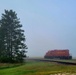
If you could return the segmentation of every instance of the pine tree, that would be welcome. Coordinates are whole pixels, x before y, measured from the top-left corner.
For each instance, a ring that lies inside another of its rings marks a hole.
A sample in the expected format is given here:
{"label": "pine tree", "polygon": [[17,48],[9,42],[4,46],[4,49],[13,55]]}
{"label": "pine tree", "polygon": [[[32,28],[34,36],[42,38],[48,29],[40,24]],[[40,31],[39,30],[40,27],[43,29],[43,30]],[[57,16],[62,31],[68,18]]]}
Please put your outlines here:
{"label": "pine tree", "polygon": [[23,62],[23,57],[27,56],[25,54],[26,51],[24,50],[28,48],[27,47],[25,43],[25,41],[24,30],[20,29],[22,28],[22,23],[21,25],[18,17],[17,19],[17,14],[14,12],[16,11],[10,10],[9,11],[7,10],[6,9],[4,14],[2,14],[0,22],[0,61],[3,62]]}

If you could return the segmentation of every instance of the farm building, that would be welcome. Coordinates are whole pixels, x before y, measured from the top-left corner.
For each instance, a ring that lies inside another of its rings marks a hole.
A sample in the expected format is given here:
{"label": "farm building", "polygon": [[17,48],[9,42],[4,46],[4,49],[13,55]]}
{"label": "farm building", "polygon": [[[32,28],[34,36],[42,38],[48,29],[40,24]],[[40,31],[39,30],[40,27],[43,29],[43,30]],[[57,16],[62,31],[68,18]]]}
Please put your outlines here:
{"label": "farm building", "polygon": [[50,50],[45,54],[44,58],[57,59],[72,59],[72,56],[70,54],[68,49],[60,50],[56,50],[58,49],[54,50]]}

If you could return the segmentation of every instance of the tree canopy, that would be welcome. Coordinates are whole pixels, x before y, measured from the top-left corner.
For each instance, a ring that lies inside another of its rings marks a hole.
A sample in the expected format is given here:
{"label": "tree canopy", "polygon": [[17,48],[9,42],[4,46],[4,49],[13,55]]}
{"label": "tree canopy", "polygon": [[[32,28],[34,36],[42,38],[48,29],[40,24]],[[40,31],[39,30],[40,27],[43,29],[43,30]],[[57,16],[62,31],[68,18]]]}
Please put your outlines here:
{"label": "tree canopy", "polygon": [[22,28],[22,24],[20,24],[20,20],[17,16],[17,13],[15,11],[11,10],[5,10],[5,11],[2,15],[0,21],[0,62],[23,62],[23,58],[26,57],[26,53],[25,55],[27,47],[25,43],[26,38],[25,40],[24,30]]}

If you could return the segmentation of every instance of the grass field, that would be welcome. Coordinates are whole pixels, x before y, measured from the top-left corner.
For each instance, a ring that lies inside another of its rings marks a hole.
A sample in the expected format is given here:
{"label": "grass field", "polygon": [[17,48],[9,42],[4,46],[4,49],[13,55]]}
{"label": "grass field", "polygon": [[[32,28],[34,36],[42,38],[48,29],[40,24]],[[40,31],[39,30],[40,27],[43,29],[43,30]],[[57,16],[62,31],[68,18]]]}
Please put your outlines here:
{"label": "grass field", "polygon": [[[39,62],[31,61],[33,62],[28,62],[22,65],[17,64],[13,65],[15,64],[1,64],[0,67],[0,75],[54,75],[55,74],[56,75],[57,73],[68,73],[64,75],[72,75],[74,73],[76,73],[76,66],[70,65],[64,65],[51,62]],[[68,74],[69,72],[70,74]],[[19,66],[18,67],[18,65],[19,65]],[[63,74],[61,74],[61,75],[62,75]],[[76,75],[76,74],[75,74],[75,75]]]}

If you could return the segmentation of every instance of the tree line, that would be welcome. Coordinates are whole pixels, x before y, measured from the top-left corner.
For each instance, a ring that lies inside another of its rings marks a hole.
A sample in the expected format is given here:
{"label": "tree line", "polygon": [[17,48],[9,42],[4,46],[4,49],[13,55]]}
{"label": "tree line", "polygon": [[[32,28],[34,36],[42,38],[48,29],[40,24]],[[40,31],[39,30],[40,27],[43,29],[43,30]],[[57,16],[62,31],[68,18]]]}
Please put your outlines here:
{"label": "tree line", "polygon": [[20,24],[20,20],[17,16],[17,13],[15,11],[11,10],[4,10],[4,14],[3,12],[0,20],[0,62],[11,62],[9,63],[18,62],[23,62],[24,57],[26,57],[26,53],[25,55],[26,52],[27,46],[25,43],[26,39],[25,40],[24,30],[22,28],[22,24]]}

